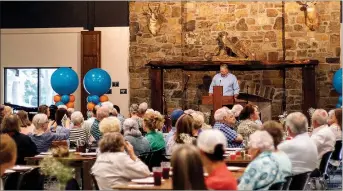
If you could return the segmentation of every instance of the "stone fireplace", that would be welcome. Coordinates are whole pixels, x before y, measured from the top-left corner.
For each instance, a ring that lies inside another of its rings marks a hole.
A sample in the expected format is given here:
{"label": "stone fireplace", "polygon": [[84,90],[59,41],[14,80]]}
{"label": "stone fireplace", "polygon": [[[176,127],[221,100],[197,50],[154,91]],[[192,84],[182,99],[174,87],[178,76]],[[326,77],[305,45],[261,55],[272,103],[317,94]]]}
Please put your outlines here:
{"label": "stone fireplace", "polygon": [[[296,2],[234,2],[187,2],[130,2],[130,103],[137,103],[146,101],[150,104],[156,100],[151,100],[150,68],[145,66],[151,61],[173,61],[177,62],[200,61],[221,61],[226,62],[238,60],[258,60],[271,62],[275,61],[309,59],[319,60],[319,64],[315,71],[315,84],[316,88],[314,92],[317,107],[327,109],[335,107],[338,96],[333,89],[331,83],[333,73],[339,68],[340,40],[340,2],[319,2],[315,5],[319,15],[319,26],[315,31],[311,31],[305,24],[304,14]],[[308,98],[303,93],[302,72],[300,68],[289,68],[284,71],[276,70],[242,71],[232,69],[232,73],[236,75],[240,83],[241,95],[246,94],[248,100],[255,100],[254,102],[263,103],[263,108],[270,108],[270,117],[275,118],[282,113],[283,101],[287,111],[301,111],[303,100]],[[203,78],[206,74],[211,77],[215,76],[216,71],[190,71],[178,69],[164,69],[163,75],[164,81],[164,91],[168,113],[175,108],[183,108],[186,103],[187,108],[199,108],[199,93],[203,87]],[[248,58],[229,56],[222,52],[216,56],[216,51],[218,47],[218,37],[221,32],[226,32],[233,48],[241,50]],[[150,20],[145,12],[150,7],[153,12],[159,5],[161,10],[160,29],[155,36],[150,32],[149,25]],[[183,86],[189,75],[188,87],[185,95]],[[284,98],[283,89],[285,85],[286,100]]]}

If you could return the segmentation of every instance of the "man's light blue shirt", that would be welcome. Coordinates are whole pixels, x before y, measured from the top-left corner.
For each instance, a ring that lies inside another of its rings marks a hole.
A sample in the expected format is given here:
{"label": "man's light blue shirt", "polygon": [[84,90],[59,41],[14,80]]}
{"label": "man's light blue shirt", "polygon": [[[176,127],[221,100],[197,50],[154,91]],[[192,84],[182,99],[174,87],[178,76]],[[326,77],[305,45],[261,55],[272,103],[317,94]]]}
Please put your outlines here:
{"label": "man's light blue shirt", "polygon": [[239,94],[240,89],[236,76],[230,73],[223,77],[220,73],[217,73],[213,78],[212,82],[210,86],[209,93],[213,94],[213,86],[223,86],[223,96],[231,96]]}

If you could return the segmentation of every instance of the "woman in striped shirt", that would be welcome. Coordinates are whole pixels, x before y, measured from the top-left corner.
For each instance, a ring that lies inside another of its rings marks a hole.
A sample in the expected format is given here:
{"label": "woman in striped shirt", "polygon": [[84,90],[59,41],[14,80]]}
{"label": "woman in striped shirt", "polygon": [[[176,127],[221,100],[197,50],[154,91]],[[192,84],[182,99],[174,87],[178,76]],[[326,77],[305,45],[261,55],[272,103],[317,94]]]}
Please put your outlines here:
{"label": "woman in striped shirt", "polygon": [[73,124],[72,128],[70,130],[70,134],[69,138],[70,142],[70,148],[76,148],[77,145],[76,144],[77,140],[80,140],[81,142],[88,143],[89,132],[87,132],[85,128],[83,128],[84,119],[82,113],[79,111],[75,111],[75,112],[71,114],[71,121]]}
{"label": "woman in striped shirt", "polygon": [[[66,128],[61,128],[61,131],[58,133],[53,133],[49,131],[48,125],[49,121],[47,115],[45,114],[40,113],[35,115],[32,121],[35,127],[34,133],[32,134],[28,134],[37,147],[37,151],[40,152],[47,152],[51,145],[53,141],[66,140],[69,138],[70,131]],[[69,123],[69,119],[67,119],[67,123]]]}

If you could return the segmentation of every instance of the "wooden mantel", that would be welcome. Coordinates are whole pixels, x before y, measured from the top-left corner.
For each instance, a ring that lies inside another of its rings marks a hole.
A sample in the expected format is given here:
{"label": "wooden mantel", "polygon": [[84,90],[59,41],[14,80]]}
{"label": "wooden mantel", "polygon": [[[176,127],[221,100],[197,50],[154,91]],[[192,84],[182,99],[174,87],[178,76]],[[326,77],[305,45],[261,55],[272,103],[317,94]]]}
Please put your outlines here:
{"label": "wooden mantel", "polygon": [[[315,67],[319,64],[318,60],[279,61],[256,61],[238,60],[236,61],[151,61],[144,66],[150,67],[151,93],[151,107],[155,110],[157,110],[165,114],[163,105],[163,93],[164,91],[163,86],[164,82],[163,71],[165,69],[181,69],[187,71],[219,71],[221,64],[227,64],[230,70],[237,71],[267,70],[279,70],[283,71],[284,75],[283,80],[283,87],[285,91],[285,76],[286,69],[291,68],[302,68],[303,88],[303,97],[302,112],[306,115],[308,114],[307,110],[311,107],[316,108],[315,85]],[[284,92],[282,107],[283,105],[283,111],[285,110],[286,102],[286,96]]]}

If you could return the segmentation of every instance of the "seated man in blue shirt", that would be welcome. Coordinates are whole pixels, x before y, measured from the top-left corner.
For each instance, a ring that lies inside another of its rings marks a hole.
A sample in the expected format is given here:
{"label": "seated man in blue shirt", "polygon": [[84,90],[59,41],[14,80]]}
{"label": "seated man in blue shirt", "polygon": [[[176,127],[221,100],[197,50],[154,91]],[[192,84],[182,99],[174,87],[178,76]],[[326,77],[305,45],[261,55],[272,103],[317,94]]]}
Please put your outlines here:
{"label": "seated man in blue shirt", "polygon": [[236,121],[234,114],[232,111],[225,107],[222,107],[215,112],[214,117],[215,121],[216,121],[213,127],[213,128],[218,129],[223,132],[228,142],[228,148],[242,148],[243,146],[243,137],[234,130],[233,128]]}
{"label": "seated man in blue shirt", "polygon": [[239,94],[240,89],[236,76],[230,73],[229,72],[228,66],[225,64],[224,64],[220,66],[220,73],[217,74],[213,77],[212,82],[209,89],[209,95],[212,95],[213,93],[213,86],[223,86],[223,96],[235,96],[235,98],[237,98]]}

